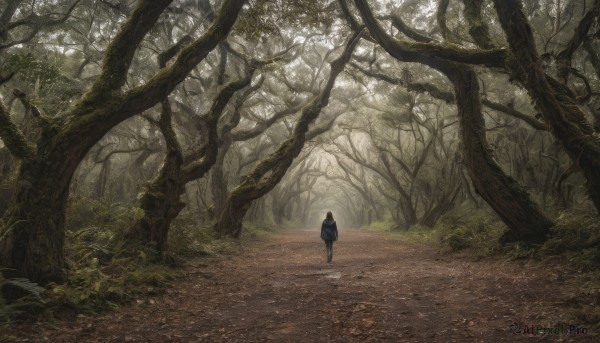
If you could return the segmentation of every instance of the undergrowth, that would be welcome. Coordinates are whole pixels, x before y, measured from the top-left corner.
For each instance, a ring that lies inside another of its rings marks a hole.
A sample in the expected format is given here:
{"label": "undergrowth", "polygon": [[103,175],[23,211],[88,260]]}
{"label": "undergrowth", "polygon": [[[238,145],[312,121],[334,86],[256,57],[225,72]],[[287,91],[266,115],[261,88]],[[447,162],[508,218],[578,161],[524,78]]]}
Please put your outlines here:
{"label": "undergrowth", "polygon": [[[454,252],[464,250],[470,250],[477,257],[493,256],[502,253],[505,248],[500,245],[499,240],[506,228],[500,219],[490,209],[475,210],[467,208],[458,208],[444,216],[437,222],[434,228],[435,234],[437,239],[442,245],[447,252]],[[523,249],[520,245],[515,245],[510,248],[515,257],[520,257]]]}
{"label": "undergrowth", "polygon": [[247,239],[260,238],[265,237],[277,231],[282,227],[289,227],[289,225],[277,225],[271,222],[249,222],[244,224],[244,228],[242,232],[242,239]]}
{"label": "undergrowth", "polygon": [[491,210],[476,210],[460,209],[452,212],[441,218],[434,228],[441,244],[449,252],[465,250],[472,253],[478,257],[504,256],[512,259],[529,258],[540,260],[548,258],[556,260],[559,256],[571,269],[582,272],[592,271],[600,269],[600,226],[597,216],[592,208],[580,208],[561,211],[553,218],[555,225],[550,231],[547,239],[543,244],[533,245],[527,245],[520,243],[500,244],[499,239],[507,228]]}
{"label": "undergrowth", "polygon": [[114,308],[140,298],[161,294],[180,275],[181,267],[196,258],[236,253],[245,240],[263,236],[276,229],[269,223],[247,224],[244,228],[242,239],[215,239],[210,224],[198,222],[199,214],[185,209],[174,221],[169,232],[168,247],[160,260],[157,253],[148,247],[140,247],[135,251],[128,250],[124,253],[122,246],[124,232],[139,215],[135,207],[112,202],[78,197],[72,199],[68,208],[68,224],[66,230],[66,241],[67,281],[63,284],[50,284],[43,288],[25,279],[0,279],[0,289],[16,289],[24,296],[10,303],[0,294],[0,321],[48,319],[69,314],[94,313]]}
{"label": "undergrowth", "polygon": [[370,231],[386,233],[389,237],[420,242],[426,244],[440,244],[444,253],[453,253],[460,252],[477,260],[485,258],[532,261],[548,268],[562,270],[569,275],[571,293],[565,295],[566,318],[575,323],[585,324],[596,332],[600,329],[600,223],[595,209],[590,206],[558,212],[553,219],[555,225],[550,231],[546,241],[542,244],[528,245],[519,242],[502,245],[499,240],[507,228],[491,209],[475,209],[467,207],[459,207],[443,216],[432,229],[415,225],[406,230],[401,229],[399,225],[389,221],[374,222],[363,228]]}
{"label": "undergrowth", "polygon": [[486,210],[456,210],[448,214],[437,223],[434,230],[446,252],[464,251],[478,258],[488,257],[513,259],[526,259],[564,271],[571,281],[570,294],[565,295],[565,303],[569,309],[565,315],[574,323],[586,324],[596,332],[600,329],[600,225],[596,211],[590,206],[561,211],[553,219],[556,225],[551,229],[546,241],[542,244],[529,246],[519,243],[501,245],[498,240],[506,229],[504,225],[493,212]]}

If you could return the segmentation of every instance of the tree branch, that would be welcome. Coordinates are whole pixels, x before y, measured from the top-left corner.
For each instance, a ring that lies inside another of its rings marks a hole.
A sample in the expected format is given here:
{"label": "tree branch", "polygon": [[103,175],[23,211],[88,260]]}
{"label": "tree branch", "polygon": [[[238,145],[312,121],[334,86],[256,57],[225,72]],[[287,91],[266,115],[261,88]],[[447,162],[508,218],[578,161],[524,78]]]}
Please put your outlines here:
{"label": "tree branch", "polygon": [[558,75],[562,82],[566,84],[571,68],[571,61],[573,53],[579,48],[584,41],[594,21],[600,14],[600,0],[596,0],[592,8],[584,16],[580,21],[574,33],[566,47],[557,54]]}
{"label": "tree branch", "polygon": [[[318,96],[302,109],[301,115],[295,127],[291,138],[282,143],[278,149],[268,157],[260,162],[249,175],[245,176],[241,186],[238,189],[238,193],[231,196],[249,196],[254,199],[256,195],[263,195],[275,186],[285,174],[294,159],[301,151],[306,140],[306,134],[309,129],[309,124],[313,122],[318,116],[323,108],[328,105],[330,94],[338,75],[343,71],[346,64],[349,60],[355,47],[360,39],[362,30],[354,34],[347,43],[343,52],[337,59],[330,63],[331,69],[325,86]],[[245,194],[244,187],[251,187],[255,189],[250,194]],[[266,178],[262,177],[269,172],[272,173]]]}
{"label": "tree branch", "polygon": [[153,105],[152,99],[162,99],[172,91],[176,85],[183,81],[189,72],[209,54],[217,45],[222,40],[226,37],[234,23],[241,8],[245,0],[225,0],[222,5],[215,19],[203,36],[197,39],[192,43],[181,50],[175,61],[168,67],[160,71],[143,86],[128,91],[125,95],[124,103],[120,110],[121,115],[128,113],[138,113]]}
{"label": "tree branch", "polygon": [[409,42],[390,37],[383,29],[373,15],[367,3],[367,0],[354,0],[356,5],[360,12],[364,23],[368,27],[371,34],[382,46],[386,51],[391,52],[400,59],[407,62],[416,62],[423,63],[428,60],[427,64],[436,64],[436,60],[441,59],[472,64],[482,65],[490,67],[504,67],[504,62],[506,55],[506,49],[500,49],[485,50],[475,49],[466,49],[459,46],[445,46],[431,43],[413,42]]}
{"label": "tree branch", "polygon": [[[200,178],[206,173],[215,162],[217,157],[219,147],[218,140],[218,136],[217,123],[230,99],[237,91],[247,86],[251,83],[256,68],[251,68],[244,78],[237,81],[231,82],[224,86],[217,96],[213,101],[211,108],[204,120],[207,133],[207,141],[198,153],[191,156],[185,156],[186,162],[182,169],[182,178],[186,183],[193,180]],[[195,158],[199,156],[203,156],[200,161]]]}
{"label": "tree branch", "polygon": [[493,44],[489,34],[489,29],[487,23],[482,17],[481,10],[482,12],[482,0],[462,0],[465,8],[464,11],[464,15],[469,25],[469,33],[474,40],[477,46],[483,49],[492,49],[496,47]]}
{"label": "tree branch", "polygon": [[34,105],[24,92],[18,89],[14,89],[13,91],[13,95],[17,98],[18,98],[27,111],[28,111],[35,117],[39,119],[45,124],[49,123],[48,122],[42,115],[38,108]]}
{"label": "tree branch", "polygon": [[[364,74],[370,77],[396,85],[403,86],[408,90],[420,93],[427,93],[434,98],[444,101],[447,103],[455,103],[455,98],[453,93],[441,89],[434,85],[429,83],[407,82],[403,80],[395,78],[385,74],[373,72],[363,68],[355,63],[351,63],[351,66],[357,69]],[[528,115],[508,106],[485,99],[481,99],[482,104],[489,108],[506,114],[519,119],[526,123],[536,130],[547,130],[546,125],[530,115]]]}
{"label": "tree branch", "polygon": [[401,17],[399,13],[395,13],[389,17],[392,23],[397,29],[408,37],[418,42],[428,43],[433,41],[433,39],[423,34],[418,32],[410,27],[406,24],[404,22]]}
{"label": "tree branch", "polygon": [[436,13],[436,18],[442,37],[446,40],[453,43],[456,41],[452,36],[450,31],[447,26],[446,19],[446,15],[450,0],[439,0],[438,7]]}
{"label": "tree branch", "polygon": [[84,97],[81,102],[82,105],[93,105],[102,101],[108,96],[111,91],[119,90],[125,83],[127,77],[127,73],[136,51],[140,43],[148,32],[154,25],[165,9],[171,4],[172,0],[140,0],[130,17],[110,44],[107,49],[103,60],[101,73]]}
{"label": "tree branch", "polygon": [[23,134],[13,122],[10,117],[10,114],[2,102],[0,100],[0,137],[11,154],[20,159],[25,159],[34,156],[35,150],[33,146],[29,144]]}
{"label": "tree branch", "polygon": [[14,0],[10,0],[5,7],[0,17],[0,41],[8,41],[10,31],[25,25],[30,28],[31,32],[22,39],[16,41],[12,41],[7,44],[0,45],[0,51],[7,48],[30,41],[42,29],[64,23],[70,16],[76,5],[82,0],[77,0],[74,2],[63,16],[57,19],[53,19],[52,14],[42,15],[42,16],[32,13],[28,16],[22,19],[10,23],[10,21],[17,10],[19,5],[23,1]]}

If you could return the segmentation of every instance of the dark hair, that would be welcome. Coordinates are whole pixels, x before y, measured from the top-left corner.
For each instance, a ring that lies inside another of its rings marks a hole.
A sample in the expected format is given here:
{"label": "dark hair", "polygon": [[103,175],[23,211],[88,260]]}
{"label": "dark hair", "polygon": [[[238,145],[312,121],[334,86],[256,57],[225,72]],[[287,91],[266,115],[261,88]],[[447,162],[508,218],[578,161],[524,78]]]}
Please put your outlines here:
{"label": "dark hair", "polygon": [[333,216],[331,211],[328,211],[326,215],[326,219],[330,219],[333,220]]}

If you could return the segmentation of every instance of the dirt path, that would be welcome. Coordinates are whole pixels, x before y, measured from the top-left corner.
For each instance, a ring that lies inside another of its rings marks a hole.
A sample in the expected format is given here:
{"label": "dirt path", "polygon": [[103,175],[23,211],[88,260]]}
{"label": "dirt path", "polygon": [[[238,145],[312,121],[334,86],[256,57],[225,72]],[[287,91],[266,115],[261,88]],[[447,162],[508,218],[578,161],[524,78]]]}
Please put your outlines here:
{"label": "dirt path", "polygon": [[590,341],[598,338],[587,335],[540,335],[510,334],[510,324],[553,326],[558,325],[561,282],[551,273],[510,263],[488,261],[478,262],[438,254],[434,248],[396,240],[382,234],[353,231],[341,231],[341,240],[334,245],[334,260],[332,264],[325,263],[325,251],[316,231],[285,231],[263,241],[253,243],[239,255],[227,257],[205,267],[194,268],[188,277],[177,282],[167,295],[157,299],[137,303],[100,317],[81,317],[76,323],[55,329],[40,329],[35,335],[51,342],[366,342],[445,342]]}

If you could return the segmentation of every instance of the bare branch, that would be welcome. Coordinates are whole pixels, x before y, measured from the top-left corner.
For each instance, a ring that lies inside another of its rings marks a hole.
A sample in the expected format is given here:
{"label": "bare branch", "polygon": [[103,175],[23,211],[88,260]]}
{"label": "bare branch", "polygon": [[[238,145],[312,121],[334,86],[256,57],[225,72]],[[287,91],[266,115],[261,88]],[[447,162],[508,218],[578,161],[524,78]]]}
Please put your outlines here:
{"label": "bare branch", "polygon": [[456,42],[447,26],[446,19],[446,15],[450,0],[439,0],[436,16],[437,22],[441,32],[442,37],[446,40],[450,42]]}
{"label": "bare branch", "polygon": [[2,13],[0,16],[0,41],[8,41],[10,37],[10,31],[23,26],[29,27],[30,31],[28,35],[21,39],[14,41],[10,41],[6,44],[0,46],[0,51],[2,50],[16,45],[25,43],[33,39],[37,34],[41,30],[64,23],[71,15],[76,6],[81,0],[76,0],[62,16],[58,18],[54,18],[55,14],[47,14],[41,16],[33,12],[25,18],[11,22],[10,21],[17,10],[19,5],[23,1],[15,0],[10,0],[4,8]]}
{"label": "bare branch", "polygon": [[406,24],[404,22],[401,18],[400,13],[396,13],[388,17],[391,19],[392,23],[397,29],[408,37],[418,42],[428,43],[433,41],[433,39],[411,28]]}

